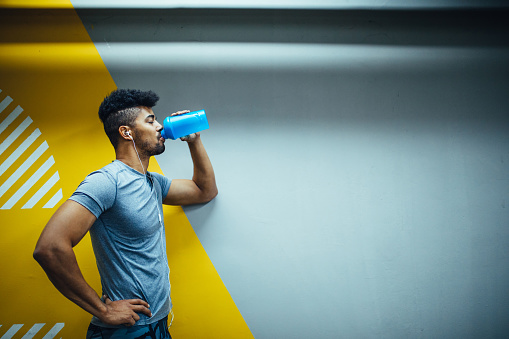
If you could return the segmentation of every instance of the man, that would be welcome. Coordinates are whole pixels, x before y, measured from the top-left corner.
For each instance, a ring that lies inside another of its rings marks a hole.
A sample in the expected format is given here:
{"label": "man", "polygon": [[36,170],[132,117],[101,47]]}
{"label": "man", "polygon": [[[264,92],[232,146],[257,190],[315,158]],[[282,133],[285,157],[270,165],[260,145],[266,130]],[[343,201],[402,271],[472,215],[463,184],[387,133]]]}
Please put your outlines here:
{"label": "man", "polygon": [[[105,98],[99,109],[99,116],[103,123],[105,131],[115,150],[116,160],[99,170],[88,175],[69,199],[61,205],[44,228],[34,251],[34,257],[43,268],[51,281],[61,293],[93,316],[86,338],[127,338],[144,337],[171,338],[167,328],[167,318],[171,310],[170,287],[162,209],[162,203],[172,205],[184,205],[208,202],[218,194],[213,169],[198,132],[180,139],[188,143],[194,167],[192,180],[171,180],[159,174],[147,172],[150,157],[162,153],[165,148],[161,134],[162,126],[157,122],[152,109],[160,98],[151,91],[130,90],[118,89]],[[85,281],[78,266],[73,249],[89,230],[102,284],[102,299]],[[181,114],[189,111],[180,111],[173,114]]]}

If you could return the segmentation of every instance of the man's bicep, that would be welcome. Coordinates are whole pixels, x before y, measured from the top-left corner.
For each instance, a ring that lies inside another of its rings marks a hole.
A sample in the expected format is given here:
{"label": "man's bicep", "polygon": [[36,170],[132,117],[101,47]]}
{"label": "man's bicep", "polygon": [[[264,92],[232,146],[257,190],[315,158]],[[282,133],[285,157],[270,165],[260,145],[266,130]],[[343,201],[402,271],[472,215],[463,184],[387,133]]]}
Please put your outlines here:
{"label": "man's bicep", "polygon": [[92,226],[96,219],[95,215],[82,205],[72,200],[67,200],[62,204],[48,222],[41,235],[40,242],[58,242],[63,244],[67,243],[74,247],[79,242]]}
{"label": "man's bicep", "polygon": [[201,191],[194,181],[185,179],[174,179],[171,183],[170,187],[166,196],[162,203],[169,205],[186,205],[193,204],[201,202]]}

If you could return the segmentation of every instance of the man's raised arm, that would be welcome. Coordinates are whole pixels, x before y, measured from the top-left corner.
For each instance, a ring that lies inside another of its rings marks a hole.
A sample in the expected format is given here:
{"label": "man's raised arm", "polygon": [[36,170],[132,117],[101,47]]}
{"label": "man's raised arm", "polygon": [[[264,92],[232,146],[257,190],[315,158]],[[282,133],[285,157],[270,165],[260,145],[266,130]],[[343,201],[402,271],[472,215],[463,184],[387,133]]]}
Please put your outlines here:
{"label": "man's raised arm", "polygon": [[170,205],[186,205],[207,202],[211,200],[218,194],[213,167],[201,140],[200,133],[194,133],[189,136],[181,139],[187,141],[190,151],[193,164],[193,175],[192,180],[180,179],[173,179],[164,203]]}

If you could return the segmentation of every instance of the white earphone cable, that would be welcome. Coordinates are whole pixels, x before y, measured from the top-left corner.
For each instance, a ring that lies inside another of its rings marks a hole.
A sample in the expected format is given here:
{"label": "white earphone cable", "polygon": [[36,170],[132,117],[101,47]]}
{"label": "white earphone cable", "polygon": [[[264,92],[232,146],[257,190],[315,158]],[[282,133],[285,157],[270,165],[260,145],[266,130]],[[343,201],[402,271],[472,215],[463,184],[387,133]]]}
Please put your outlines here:
{"label": "white earphone cable", "polygon": [[141,168],[142,166],[143,173],[146,177],[146,172],[143,166],[143,164],[137,150],[134,140],[130,134],[128,135],[130,136],[133,143],[134,148],[138,158],[140,162]]}

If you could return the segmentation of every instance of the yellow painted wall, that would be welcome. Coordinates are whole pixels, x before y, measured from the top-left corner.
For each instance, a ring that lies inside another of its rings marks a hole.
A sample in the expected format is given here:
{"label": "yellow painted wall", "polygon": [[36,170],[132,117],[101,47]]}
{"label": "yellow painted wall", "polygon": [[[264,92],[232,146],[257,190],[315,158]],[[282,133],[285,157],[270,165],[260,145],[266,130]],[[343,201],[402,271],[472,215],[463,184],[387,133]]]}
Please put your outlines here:
{"label": "yellow painted wall", "polygon": [[[13,3],[5,1],[0,3],[0,101],[12,100],[0,114],[0,125],[19,105],[23,112],[0,134],[0,145],[5,142],[21,123],[27,119],[33,121],[8,148],[0,154],[0,164],[5,163],[20,145],[38,128],[40,135],[15,162],[0,175],[0,187],[13,178],[17,170],[44,141],[49,147],[0,198],[0,216],[0,288],[3,305],[0,309],[0,337],[9,331],[17,333],[15,337],[20,337],[35,324],[45,324],[34,338],[41,337],[54,326],[59,338],[83,338],[91,316],[65,298],[52,286],[42,270],[32,258],[32,252],[42,228],[58,206],[69,196],[88,173],[105,165],[114,159],[113,149],[103,131],[97,112],[98,107],[104,96],[116,87],[77,15],[68,1],[39,1],[36,10],[29,1]],[[250,338],[252,335],[180,207],[164,207],[175,319],[171,331],[174,338]],[[75,249],[80,266],[88,282],[100,293],[100,284],[88,235]],[[54,163],[26,192],[12,207],[7,208],[10,200],[52,155]],[[22,208],[56,172],[59,179],[32,208]],[[60,189],[63,197],[51,208],[44,207]],[[149,170],[162,172],[154,159]]]}

